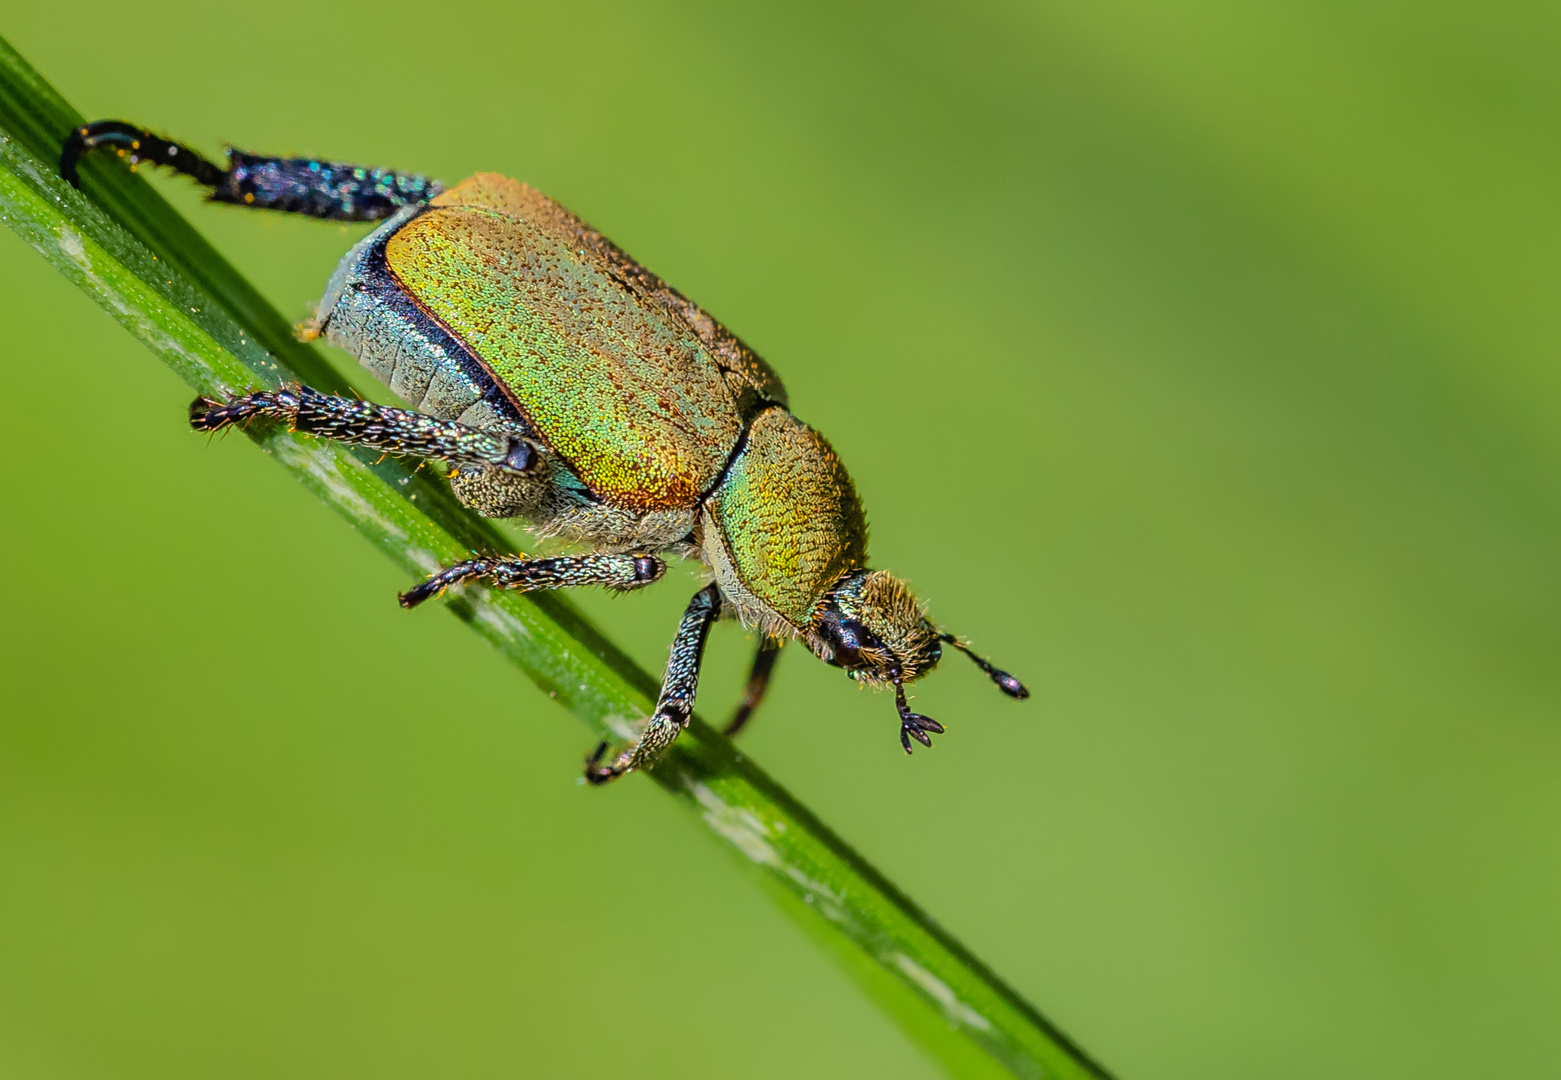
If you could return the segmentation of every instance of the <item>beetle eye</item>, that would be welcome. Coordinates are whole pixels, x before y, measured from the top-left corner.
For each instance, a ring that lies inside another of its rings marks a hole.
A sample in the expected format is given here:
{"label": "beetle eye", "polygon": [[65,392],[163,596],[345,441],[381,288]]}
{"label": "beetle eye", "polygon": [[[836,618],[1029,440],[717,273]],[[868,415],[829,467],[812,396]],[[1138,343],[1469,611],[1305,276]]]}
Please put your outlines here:
{"label": "beetle eye", "polygon": [[883,651],[884,647],[881,641],[859,622],[842,618],[831,612],[826,618],[821,628],[822,634],[831,646],[833,654],[828,663],[854,672],[869,666],[871,662],[862,655],[863,650]]}

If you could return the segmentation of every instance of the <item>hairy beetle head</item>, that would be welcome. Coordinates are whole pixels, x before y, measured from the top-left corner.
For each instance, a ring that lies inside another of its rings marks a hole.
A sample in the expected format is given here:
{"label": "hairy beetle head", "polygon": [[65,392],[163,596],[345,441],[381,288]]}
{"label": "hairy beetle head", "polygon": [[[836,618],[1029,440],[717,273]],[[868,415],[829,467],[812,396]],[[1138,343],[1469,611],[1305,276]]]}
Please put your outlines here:
{"label": "hairy beetle head", "polygon": [[820,658],[847,671],[854,678],[869,682],[911,682],[930,671],[941,658],[940,636],[905,583],[886,572],[861,570],[848,573],[835,586],[816,615],[809,636],[809,644]]}

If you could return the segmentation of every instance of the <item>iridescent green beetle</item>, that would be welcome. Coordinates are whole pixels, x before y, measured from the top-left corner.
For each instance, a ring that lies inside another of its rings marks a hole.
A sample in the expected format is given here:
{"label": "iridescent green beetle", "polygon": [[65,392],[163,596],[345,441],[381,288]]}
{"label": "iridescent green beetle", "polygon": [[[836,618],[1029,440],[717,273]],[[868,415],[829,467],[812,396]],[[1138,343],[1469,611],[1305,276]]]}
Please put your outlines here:
{"label": "iridescent green beetle", "polygon": [[713,621],[728,613],[761,634],[745,698],[727,731],[735,734],[761,699],[780,646],[795,637],[855,680],[894,687],[904,750],[945,729],[909,708],[903,688],[939,663],[942,643],[964,650],[1010,697],[1027,698],[1025,687],[931,623],[903,581],[867,567],[865,516],[848,474],[825,438],[792,415],[783,384],[767,364],[725,327],[554,201],[522,183],[482,173],[448,190],[419,176],[307,159],[272,158],[231,150],[226,170],[173,142],[118,120],[76,128],[62,146],[61,174],[74,184],[80,155],[104,147],[137,164],[168,165],[210,189],[213,200],[337,220],[386,220],[343,259],[305,332],[344,348],[418,411],[405,411],[293,387],[195,404],[190,423],[205,432],[257,418],[281,419],[303,433],[450,462],[452,487],[461,502],[488,517],[525,517],[539,533],[581,542],[589,553],[551,558],[479,557],[451,566],[399,597],[408,609],[460,582],[480,579],[502,589],[531,590],[587,585],[634,590],[662,577],[667,551],[704,562],[713,580],[693,597],[679,626],[655,709],[638,741],[604,764],[605,743],[587,760],[586,777],[597,784],[655,762],[692,715],[704,642]]}

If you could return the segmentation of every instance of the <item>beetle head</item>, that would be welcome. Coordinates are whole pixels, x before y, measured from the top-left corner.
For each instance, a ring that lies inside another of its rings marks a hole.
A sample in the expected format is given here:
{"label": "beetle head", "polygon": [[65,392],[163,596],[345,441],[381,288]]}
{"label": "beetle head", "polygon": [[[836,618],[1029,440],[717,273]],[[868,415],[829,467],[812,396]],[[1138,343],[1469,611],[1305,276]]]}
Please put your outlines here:
{"label": "beetle head", "polygon": [[826,598],[809,635],[810,644],[822,660],[846,670],[852,678],[871,683],[914,681],[936,666],[942,654],[937,632],[904,582],[885,572],[860,570],[846,574]]}
{"label": "beetle head", "polygon": [[851,678],[874,684],[893,683],[901,722],[901,742],[908,754],[912,738],[930,747],[929,732],[940,733],[945,729],[935,720],[909,711],[903,686],[932,670],[941,658],[943,644],[951,644],[971,658],[1006,695],[1023,700],[1029,692],[1016,678],[979,657],[953,635],[940,632],[926,617],[922,608],[904,582],[883,571],[859,570],[846,574],[826,597],[808,633],[809,645],[822,660],[846,670]]}

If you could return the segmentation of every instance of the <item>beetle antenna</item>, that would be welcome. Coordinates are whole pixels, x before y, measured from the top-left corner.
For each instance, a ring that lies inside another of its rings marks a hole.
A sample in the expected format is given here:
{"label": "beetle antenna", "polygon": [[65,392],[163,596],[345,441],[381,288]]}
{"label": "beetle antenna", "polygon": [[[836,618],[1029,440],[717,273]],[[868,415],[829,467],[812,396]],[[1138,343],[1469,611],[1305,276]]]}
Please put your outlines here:
{"label": "beetle antenna", "polygon": [[996,667],[973,651],[952,634],[939,634],[939,640],[952,645],[969,657],[1005,694],[1016,699],[1028,699],[1029,691],[1019,680],[1007,672]]}

